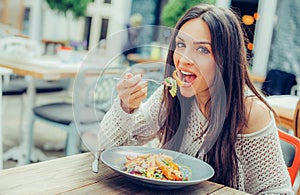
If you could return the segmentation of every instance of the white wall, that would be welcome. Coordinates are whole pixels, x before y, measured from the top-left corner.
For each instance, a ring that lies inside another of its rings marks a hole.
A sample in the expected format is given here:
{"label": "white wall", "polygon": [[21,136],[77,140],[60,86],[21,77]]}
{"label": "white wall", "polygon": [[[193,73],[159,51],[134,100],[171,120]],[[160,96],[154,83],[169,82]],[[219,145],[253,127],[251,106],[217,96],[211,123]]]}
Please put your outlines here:
{"label": "white wall", "polygon": [[83,37],[85,20],[83,18],[77,19],[76,20],[70,15],[72,14],[68,14],[68,17],[66,17],[62,14],[58,14],[58,13],[48,8],[45,8],[43,12],[43,24],[42,29],[43,27],[43,33],[42,38],[52,40],[60,40],[58,41],[65,40],[82,41]]}
{"label": "white wall", "polygon": [[216,6],[220,7],[229,8],[231,4],[231,0],[216,0]]}
{"label": "white wall", "polygon": [[[114,11],[111,17],[111,20],[108,33],[108,37],[113,37],[110,39],[108,39],[107,47],[109,52],[117,52],[117,53],[121,52],[122,48],[124,42],[127,37],[121,35],[124,35],[124,30],[126,29],[126,22],[127,24],[130,16],[131,6],[132,1],[130,0],[113,0],[113,6],[112,8]],[[121,30],[123,33],[119,33]]]}
{"label": "white wall", "polygon": [[254,56],[252,70],[251,72],[255,75],[265,76],[266,74],[268,63],[270,50],[271,46],[273,32],[275,17],[276,19],[276,14],[277,0],[273,0],[271,1],[259,1],[258,10],[258,12],[260,15],[256,25],[254,36],[254,51],[253,49]]}
{"label": "white wall", "polygon": [[112,0],[112,4],[104,4],[102,0],[95,0],[94,4],[90,4],[87,11],[87,15],[92,17],[91,32],[90,36],[89,49],[95,47],[98,43],[100,35],[101,21],[102,18],[108,18],[109,20],[108,30],[107,35],[108,37],[112,36],[116,39],[108,39],[107,46],[108,49],[114,49],[114,52],[121,51],[122,41],[119,36],[114,36],[115,32],[116,33],[124,29],[125,29],[126,23],[130,15],[131,6],[132,0]]}
{"label": "white wall", "polygon": [[[101,25],[101,18],[109,18],[109,23],[107,36],[113,36],[113,34],[125,29],[126,24],[130,15],[131,6],[132,0],[112,0],[112,4],[104,4],[102,0],[95,0],[94,3],[90,3],[87,9],[87,16],[92,17],[91,31],[90,36],[89,49],[95,47],[98,43],[100,35]],[[70,19],[69,15],[67,18],[62,14],[59,14],[48,7],[47,3],[44,2],[42,6],[42,15],[38,17],[40,17],[42,21],[41,32],[41,38],[45,39],[61,41],[67,40],[82,41],[84,33],[85,23],[84,17],[78,20]],[[107,42],[107,48],[112,48],[116,51],[121,51],[121,48],[123,40],[118,36],[114,36],[116,39],[108,39],[111,40]],[[26,6],[33,8],[35,0],[27,1]],[[39,29],[35,29],[37,33]]]}

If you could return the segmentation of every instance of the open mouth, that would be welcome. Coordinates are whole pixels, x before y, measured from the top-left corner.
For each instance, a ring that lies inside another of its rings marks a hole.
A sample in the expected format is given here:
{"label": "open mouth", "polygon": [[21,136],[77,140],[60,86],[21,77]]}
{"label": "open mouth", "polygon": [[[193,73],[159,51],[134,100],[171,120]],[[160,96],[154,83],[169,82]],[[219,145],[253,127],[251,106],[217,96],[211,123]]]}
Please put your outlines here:
{"label": "open mouth", "polygon": [[180,70],[181,76],[181,80],[186,83],[192,83],[197,77],[196,75],[190,72],[185,72],[187,71]]}

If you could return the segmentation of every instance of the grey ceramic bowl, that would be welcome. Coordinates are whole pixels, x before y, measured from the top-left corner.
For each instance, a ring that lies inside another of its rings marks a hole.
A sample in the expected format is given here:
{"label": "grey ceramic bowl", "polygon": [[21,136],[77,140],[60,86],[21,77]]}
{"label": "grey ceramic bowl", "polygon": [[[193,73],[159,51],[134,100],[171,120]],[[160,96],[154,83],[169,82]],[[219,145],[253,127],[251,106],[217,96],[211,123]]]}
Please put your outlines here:
{"label": "grey ceramic bowl", "polygon": [[[199,159],[192,157],[188,155],[169,150],[154,148],[139,146],[122,146],[109,149],[101,153],[101,157],[100,157],[104,164],[105,164],[115,171],[121,174],[133,182],[148,187],[167,189],[174,189],[197,184],[207,180],[214,175],[214,169],[210,165],[203,161]],[[184,175],[188,177],[188,181],[177,181],[161,180],[151,179],[144,177],[138,176],[125,172],[124,164],[126,160],[126,155],[134,156],[149,153],[157,154],[161,153],[167,155],[172,156],[175,163],[179,164],[180,168]]]}

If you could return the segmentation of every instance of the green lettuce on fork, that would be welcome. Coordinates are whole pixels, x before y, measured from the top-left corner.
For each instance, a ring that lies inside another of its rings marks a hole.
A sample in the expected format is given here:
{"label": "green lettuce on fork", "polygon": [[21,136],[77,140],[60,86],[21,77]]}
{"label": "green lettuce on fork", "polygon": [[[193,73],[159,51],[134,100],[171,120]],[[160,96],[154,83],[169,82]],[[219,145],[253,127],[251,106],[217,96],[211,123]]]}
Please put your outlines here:
{"label": "green lettuce on fork", "polygon": [[171,88],[169,91],[172,97],[175,97],[176,96],[177,88],[177,84],[179,87],[183,85],[183,82],[179,79],[177,75],[176,70],[175,70],[172,75],[174,77],[168,77],[164,79],[163,84]]}

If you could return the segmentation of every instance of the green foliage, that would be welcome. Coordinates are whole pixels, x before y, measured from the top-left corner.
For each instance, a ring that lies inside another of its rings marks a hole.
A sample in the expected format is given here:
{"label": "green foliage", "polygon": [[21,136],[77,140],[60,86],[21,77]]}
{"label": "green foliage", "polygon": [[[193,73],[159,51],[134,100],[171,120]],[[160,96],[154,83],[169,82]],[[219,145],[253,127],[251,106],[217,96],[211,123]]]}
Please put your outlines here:
{"label": "green foliage", "polygon": [[79,18],[80,17],[85,16],[88,3],[92,1],[90,0],[46,0],[46,1],[51,9],[57,11],[57,12],[65,14],[69,11],[72,13],[75,18]]}
{"label": "green foliage", "polygon": [[190,8],[195,5],[202,3],[211,4],[215,4],[215,0],[169,0],[167,4],[164,7],[162,12],[161,19],[162,23],[164,26],[173,27],[175,26],[177,22],[184,13]]}

